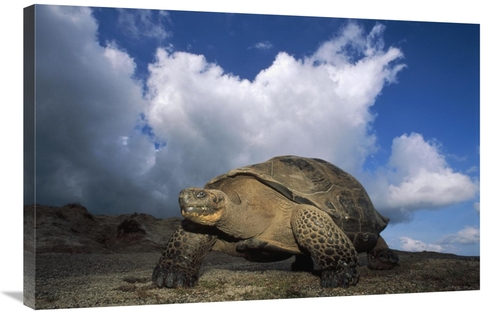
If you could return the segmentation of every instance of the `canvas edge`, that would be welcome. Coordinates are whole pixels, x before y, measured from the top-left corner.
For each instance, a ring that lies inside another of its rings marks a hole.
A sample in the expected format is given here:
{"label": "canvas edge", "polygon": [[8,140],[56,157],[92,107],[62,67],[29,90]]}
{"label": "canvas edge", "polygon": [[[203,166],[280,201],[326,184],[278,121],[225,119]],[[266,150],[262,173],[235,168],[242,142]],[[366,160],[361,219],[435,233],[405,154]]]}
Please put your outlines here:
{"label": "canvas edge", "polygon": [[[34,198],[34,194],[35,184],[34,180],[35,142],[35,50],[35,5],[23,8],[23,101],[23,133],[24,193],[24,198],[30,197]],[[29,243],[35,241],[35,219],[30,219],[29,215],[34,215],[35,206],[23,209],[24,223],[23,234],[24,238],[23,259],[23,304],[34,309],[36,308],[35,299],[35,255],[34,253],[35,243]],[[32,213],[28,212],[33,209]]]}

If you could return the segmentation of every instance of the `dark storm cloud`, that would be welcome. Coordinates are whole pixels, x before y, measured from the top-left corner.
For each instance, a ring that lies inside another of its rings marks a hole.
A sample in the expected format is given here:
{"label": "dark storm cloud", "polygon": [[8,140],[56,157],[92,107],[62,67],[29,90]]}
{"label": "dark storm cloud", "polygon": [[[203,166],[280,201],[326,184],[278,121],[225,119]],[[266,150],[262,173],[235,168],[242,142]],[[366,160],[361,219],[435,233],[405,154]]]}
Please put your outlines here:
{"label": "dark storm cloud", "polygon": [[36,91],[36,173],[37,187],[36,202],[46,204],[57,205],[69,202],[81,202],[92,211],[120,213],[135,210],[143,210],[150,191],[140,182],[149,159],[154,153],[154,147],[147,136],[135,130],[146,103],[142,98],[140,85],[130,78],[134,71],[134,65],[127,55],[112,47],[100,47],[96,40],[96,22],[91,18],[89,9],[76,7],[37,6]]}

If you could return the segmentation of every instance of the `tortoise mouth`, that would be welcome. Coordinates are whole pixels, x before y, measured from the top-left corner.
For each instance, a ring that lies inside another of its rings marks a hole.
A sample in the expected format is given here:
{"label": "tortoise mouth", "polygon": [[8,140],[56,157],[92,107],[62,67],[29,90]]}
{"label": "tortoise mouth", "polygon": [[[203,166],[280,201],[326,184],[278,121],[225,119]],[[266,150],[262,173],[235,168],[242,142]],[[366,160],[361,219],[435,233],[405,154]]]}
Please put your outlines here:
{"label": "tortoise mouth", "polygon": [[181,213],[184,218],[199,224],[212,226],[216,225],[221,218],[222,214],[222,210],[214,210],[207,206],[188,206],[181,208]]}
{"label": "tortoise mouth", "polygon": [[181,211],[182,215],[203,215],[205,216],[210,215],[216,212],[216,210],[204,205],[200,205],[202,206],[188,206],[181,208]]}

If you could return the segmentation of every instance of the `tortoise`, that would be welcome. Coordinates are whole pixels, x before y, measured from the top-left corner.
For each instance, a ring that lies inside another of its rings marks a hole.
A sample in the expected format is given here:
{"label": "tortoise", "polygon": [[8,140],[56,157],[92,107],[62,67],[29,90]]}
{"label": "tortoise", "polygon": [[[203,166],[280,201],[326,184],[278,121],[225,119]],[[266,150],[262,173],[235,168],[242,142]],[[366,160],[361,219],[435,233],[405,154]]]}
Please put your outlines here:
{"label": "tortoise", "polygon": [[355,178],[338,167],[321,159],[292,156],[279,156],[264,162],[232,170],[207,182],[204,188],[186,188],[179,193],[180,214],[185,218],[170,239],[152,274],[152,280],[158,287],[193,287],[197,281],[199,269],[206,254],[212,250],[258,262],[270,262],[284,260],[295,256],[291,271],[313,271],[316,265],[321,275],[321,287],[350,287],[359,281],[359,268],[358,253],[366,252],[368,256],[367,266],[371,269],[390,269],[399,264],[397,253],[389,249],[380,232],[384,230],[390,220],[376,211],[365,189]]}

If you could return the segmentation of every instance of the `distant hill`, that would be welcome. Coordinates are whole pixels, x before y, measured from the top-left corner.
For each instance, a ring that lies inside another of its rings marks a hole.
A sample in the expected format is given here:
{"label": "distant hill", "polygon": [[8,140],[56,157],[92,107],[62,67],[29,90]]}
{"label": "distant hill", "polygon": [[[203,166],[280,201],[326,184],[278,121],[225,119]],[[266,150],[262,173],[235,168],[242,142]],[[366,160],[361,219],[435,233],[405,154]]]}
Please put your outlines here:
{"label": "distant hill", "polygon": [[24,206],[24,249],[30,252],[43,253],[136,253],[161,252],[172,234],[180,224],[181,218],[159,219],[147,214],[128,214],[112,216],[90,214],[86,208],[79,204],[69,204],[61,207],[37,205]]}

